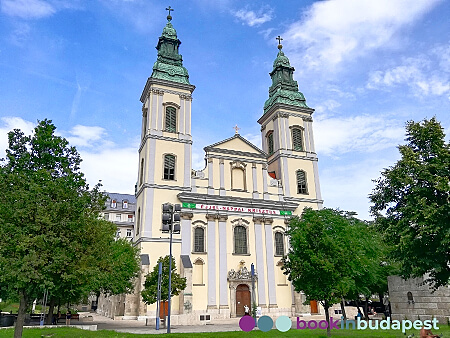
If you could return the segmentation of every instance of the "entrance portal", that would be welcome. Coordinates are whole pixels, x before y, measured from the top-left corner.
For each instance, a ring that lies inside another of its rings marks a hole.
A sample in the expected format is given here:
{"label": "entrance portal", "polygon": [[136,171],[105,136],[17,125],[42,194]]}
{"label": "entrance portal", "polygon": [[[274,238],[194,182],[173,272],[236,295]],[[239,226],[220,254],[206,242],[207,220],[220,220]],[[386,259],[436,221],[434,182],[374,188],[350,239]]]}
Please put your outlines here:
{"label": "entrance portal", "polygon": [[236,316],[240,317],[244,316],[245,312],[244,306],[247,305],[250,310],[251,308],[251,302],[250,291],[248,286],[244,284],[241,284],[237,286],[236,291]]}

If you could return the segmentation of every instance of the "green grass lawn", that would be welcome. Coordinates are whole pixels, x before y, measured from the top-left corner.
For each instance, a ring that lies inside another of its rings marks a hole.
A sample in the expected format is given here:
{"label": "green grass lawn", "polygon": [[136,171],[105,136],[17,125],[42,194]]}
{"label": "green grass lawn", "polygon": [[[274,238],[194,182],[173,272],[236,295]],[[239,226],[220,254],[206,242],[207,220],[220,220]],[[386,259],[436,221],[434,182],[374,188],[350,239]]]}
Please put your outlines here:
{"label": "green grass lawn", "polygon": [[[88,331],[72,328],[47,328],[43,329],[24,329],[23,338],[41,338],[41,335],[45,335],[54,334],[52,338],[86,338],[111,338],[116,337],[121,338],[132,337],[136,338],[141,337],[159,337],[152,334],[140,334],[120,333],[108,330],[92,331]],[[254,331],[248,332],[239,331],[235,332],[205,333],[173,333],[169,335],[165,334],[164,337],[187,337],[191,338],[200,337],[228,338],[237,337],[314,337],[318,338],[322,337],[326,337],[326,332],[319,330],[301,330],[291,329],[290,331],[283,333],[277,330],[273,330],[269,332]],[[385,330],[367,330],[363,331],[359,330],[332,330],[332,337],[358,337],[381,338],[398,338],[408,336],[402,334],[401,331]],[[443,334],[444,338],[450,337],[450,326],[440,326],[439,330],[432,332]],[[2,329],[0,332],[0,338],[13,338],[13,329]],[[417,330],[409,330],[407,334],[415,333],[415,338],[420,336]]]}

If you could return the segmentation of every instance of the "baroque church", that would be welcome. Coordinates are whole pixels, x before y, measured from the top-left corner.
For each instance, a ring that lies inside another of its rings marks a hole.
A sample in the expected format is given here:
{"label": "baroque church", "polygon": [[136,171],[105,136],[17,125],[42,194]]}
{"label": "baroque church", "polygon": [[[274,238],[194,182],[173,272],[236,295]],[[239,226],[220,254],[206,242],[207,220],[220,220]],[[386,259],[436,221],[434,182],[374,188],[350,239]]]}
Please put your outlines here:
{"label": "baroque church", "polygon": [[[187,69],[183,65],[179,49],[180,43],[170,15],[157,44],[157,58],[140,98],[142,105],[142,123],[138,175],[136,190],[136,209],[133,241],[141,252],[142,269],[134,294],[102,298],[97,311],[111,317],[144,319],[156,317],[156,304],[146,306],[140,297],[146,273],[153,270],[159,257],[169,255],[169,235],[162,232],[162,207],[164,203],[181,204],[181,234],[173,234],[173,253],[178,273],[187,279],[187,288],[172,299],[172,324],[198,324],[202,321],[238,317],[244,315],[244,306],[251,308],[253,298],[261,313],[276,317],[280,315],[292,316],[320,312],[316,301],[304,306],[305,296],[295,291],[282,270],[282,256],[288,252],[289,242],[284,234],[291,215],[300,215],[304,207],[320,209],[322,205],[318,173],[318,159],[315,151],[312,123],[313,109],[308,106],[293,77],[294,69],[282,50],[281,43],[270,76],[272,80],[268,97],[258,122],[261,126],[262,150],[237,133],[231,137],[205,147],[206,167],[202,170],[192,170],[191,114],[195,114],[191,108],[195,86],[190,83]],[[253,263],[256,273],[254,295],[249,271]]]}

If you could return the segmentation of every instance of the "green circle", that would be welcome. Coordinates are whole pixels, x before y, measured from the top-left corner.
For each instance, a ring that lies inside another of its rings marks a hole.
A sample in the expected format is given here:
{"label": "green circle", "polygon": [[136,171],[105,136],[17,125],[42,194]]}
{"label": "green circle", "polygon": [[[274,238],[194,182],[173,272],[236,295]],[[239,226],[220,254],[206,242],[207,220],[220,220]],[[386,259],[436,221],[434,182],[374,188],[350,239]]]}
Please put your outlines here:
{"label": "green circle", "polygon": [[280,316],[276,321],[276,327],[280,332],[284,332],[288,331],[292,327],[292,323],[291,319],[287,316]]}
{"label": "green circle", "polygon": [[273,327],[273,319],[268,316],[263,316],[259,318],[258,323],[258,327],[262,332],[266,332],[270,331]]}

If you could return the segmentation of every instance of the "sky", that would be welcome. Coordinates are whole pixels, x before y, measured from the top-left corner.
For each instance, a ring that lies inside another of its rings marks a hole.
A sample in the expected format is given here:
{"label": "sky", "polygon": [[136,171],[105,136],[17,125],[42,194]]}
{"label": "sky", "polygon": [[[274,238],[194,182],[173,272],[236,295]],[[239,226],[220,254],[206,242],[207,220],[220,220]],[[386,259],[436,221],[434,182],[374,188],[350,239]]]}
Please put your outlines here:
{"label": "sky", "polygon": [[319,162],[319,177],[325,206],[357,212],[360,218],[370,219],[368,198],[381,171],[399,160],[397,145],[404,143],[406,121],[418,121],[435,116],[445,129],[448,142],[450,130],[450,2],[442,0],[364,0],[298,1],[174,0],[166,2],[151,0],[0,0],[0,156],[4,158],[8,131],[18,127],[29,135],[38,120],[51,119],[57,127],[57,132],[75,145],[83,158],[82,170],[91,186],[101,180],[105,191],[133,194],[138,170],[138,151],[141,123],[141,104],[139,99],[156,58],[155,46],[166,22],[167,6],[174,7],[172,22],[181,41],[180,51],[194,89],[192,108],[193,168],[204,168],[204,147],[232,136],[237,123],[241,135],[261,147],[260,127],[256,121],[261,117],[271,81],[269,75],[278,50],[276,36],[281,35],[284,51],[295,68],[294,77],[309,106],[315,109],[313,127]]}

